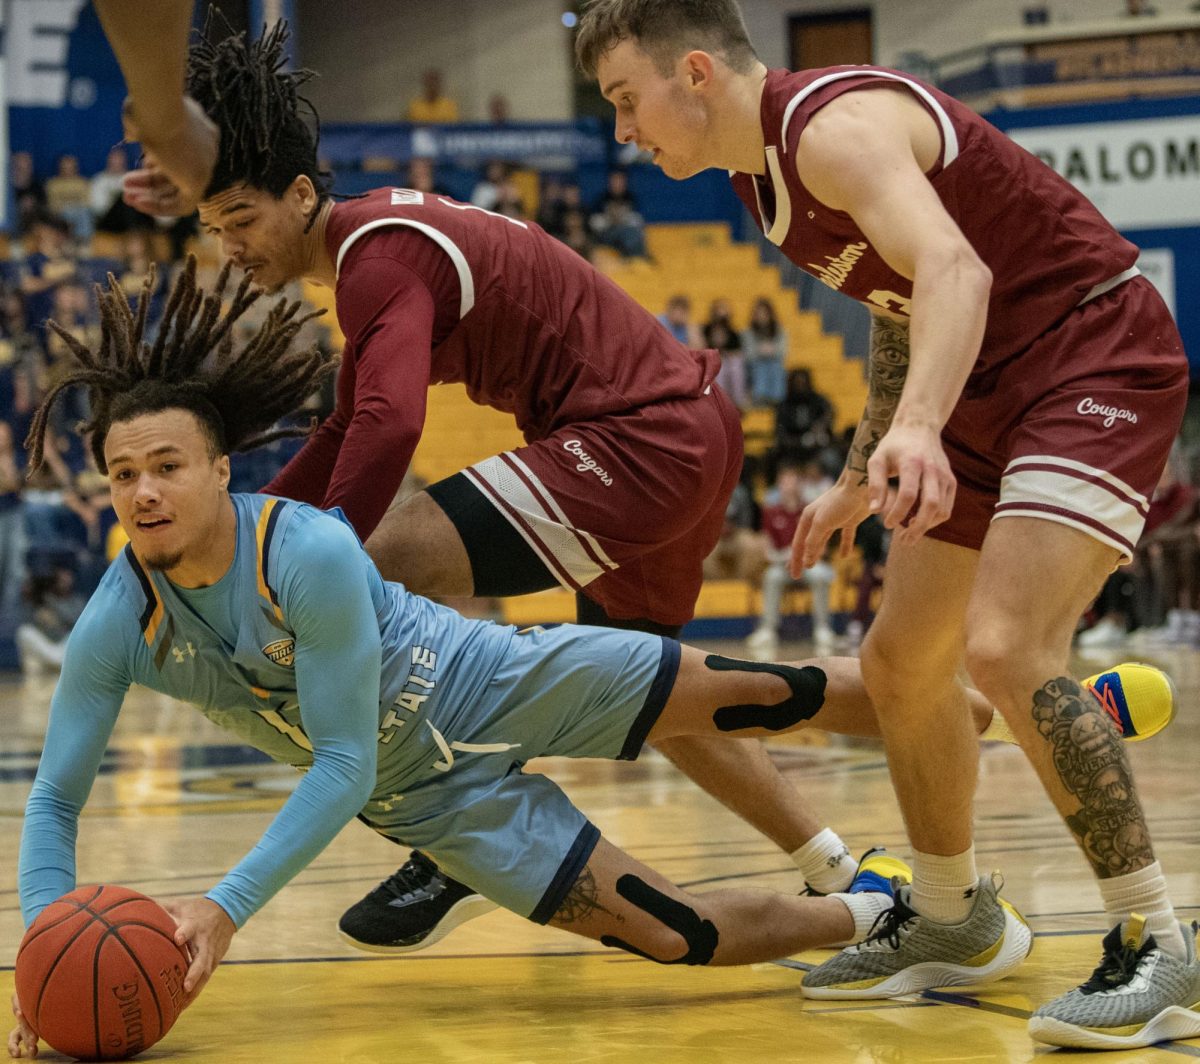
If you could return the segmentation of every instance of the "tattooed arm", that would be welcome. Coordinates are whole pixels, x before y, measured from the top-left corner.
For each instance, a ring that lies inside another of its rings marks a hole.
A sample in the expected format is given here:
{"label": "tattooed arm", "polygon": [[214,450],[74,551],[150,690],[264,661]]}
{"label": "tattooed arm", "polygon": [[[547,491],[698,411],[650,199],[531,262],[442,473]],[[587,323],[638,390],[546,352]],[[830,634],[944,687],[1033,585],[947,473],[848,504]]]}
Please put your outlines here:
{"label": "tattooed arm", "polygon": [[868,372],[868,397],[865,410],[852,442],[846,465],[846,473],[852,486],[865,488],[868,484],[867,463],[890,426],[901,396],[910,361],[909,322],[872,314]]}

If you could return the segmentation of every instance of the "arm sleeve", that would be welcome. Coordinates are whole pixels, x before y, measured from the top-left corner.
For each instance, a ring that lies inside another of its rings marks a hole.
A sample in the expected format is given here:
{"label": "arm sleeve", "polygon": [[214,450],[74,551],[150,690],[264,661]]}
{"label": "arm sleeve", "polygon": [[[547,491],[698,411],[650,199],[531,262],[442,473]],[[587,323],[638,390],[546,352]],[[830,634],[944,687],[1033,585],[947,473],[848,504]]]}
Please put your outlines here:
{"label": "arm sleeve", "polygon": [[[339,281],[339,318],[355,355],[353,395],[339,394],[339,408],[344,417],[339,446],[331,453],[323,441],[313,441],[324,449],[309,462],[304,449],[294,462],[305,459],[312,474],[328,472],[322,508],[340,506],[361,538],[365,540],[376,527],[396,495],[418,443],[423,426],[429,382],[436,308],[429,286],[417,273],[392,256],[361,254],[349,260]],[[267,490],[293,487],[289,467]]]}
{"label": "arm sleeve", "polygon": [[26,806],[20,846],[18,880],[21,911],[27,926],[46,905],[76,887],[75,847],[79,815],[89,795],[129,683],[127,639],[137,636],[132,616],[126,625],[114,623],[112,614],[102,608],[106,592],[99,591],[69,638],[60,678],[53,696],[42,758]]}
{"label": "arm sleeve", "polygon": [[295,667],[302,726],[313,746],[313,764],[254,848],[206,897],[220,905],[239,927],[291,879],[308,865],[362,808],[374,789],[380,692],[381,640],[369,583],[367,557],[349,529],[332,519],[320,517],[289,528],[280,551],[280,601],[284,614],[295,634]]}
{"label": "arm sleeve", "polygon": [[[321,508],[345,433],[348,420],[348,411],[353,407],[353,389],[349,388],[344,396],[340,379],[335,410],[306,442],[302,448],[262,490],[268,494],[298,500]],[[352,357],[348,347],[342,358]]]}

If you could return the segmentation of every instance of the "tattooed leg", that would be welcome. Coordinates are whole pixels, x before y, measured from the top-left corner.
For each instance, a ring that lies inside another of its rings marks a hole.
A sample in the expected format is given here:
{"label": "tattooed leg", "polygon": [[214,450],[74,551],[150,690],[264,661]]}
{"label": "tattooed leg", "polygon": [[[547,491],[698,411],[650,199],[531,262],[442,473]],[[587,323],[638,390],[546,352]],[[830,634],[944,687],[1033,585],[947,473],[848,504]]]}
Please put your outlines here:
{"label": "tattooed leg", "polygon": [[1065,815],[1065,820],[1101,879],[1137,871],[1153,861],[1148,828],[1134,789],[1127,753],[1116,728],[1090,693],[1083,690],[1073,679],[1063,676],[1046,682],[1034,695],[1032,713],[1040,735],[1051,745],[1054,767],[1062,784],[1080,801],[1078,811]]}
{"label": "tattooed leg", "polygon": [[688,893],[602,838],[549,924],[662,964],[717,965],[745,964],[769,960],[816,946],[846,940],[854,934],[854,921],[846,905],[836,897],[815,898],[756,890],[735,889],[696,894]]}

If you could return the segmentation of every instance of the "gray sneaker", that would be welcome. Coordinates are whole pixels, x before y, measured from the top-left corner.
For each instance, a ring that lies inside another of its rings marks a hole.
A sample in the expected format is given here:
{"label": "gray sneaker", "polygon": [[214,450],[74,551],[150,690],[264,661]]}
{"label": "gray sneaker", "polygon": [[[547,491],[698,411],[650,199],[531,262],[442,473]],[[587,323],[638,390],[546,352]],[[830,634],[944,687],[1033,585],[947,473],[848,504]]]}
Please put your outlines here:
{"label": "gray sneaker", "polygon": [[1134,914],[1127,923],[1124,937],[1118,925],[1105,936],[1101,963],[1086,982],[1037,1010],[1028,1023],[1032,1038],[1057,1046],[1113,1050],[1143,1047],[1159,1042],[1200,1036],[1200,966],[1196,953],[1195,936],[1198,926],[1182,927],[1187,953],[1183,962],[1159,948],[1153,936],[1145,933],[1145,919]]}
{"label": "gray sneaker", "polygon": [[891,909],[885,911],[866,940],[839,953],[804,976],[801,993],[807,998],[887,998],[918,992],[928,988],[982,984],[1005,977],[1023,961],[1032,947],[1032,932],[1013,907],[998,897],[998,887],[991,876],[984,876],[974,889],[974,903],[966,920],[956,925],[939,924],[919,916],[909,905],[911,886],[901,886]]}

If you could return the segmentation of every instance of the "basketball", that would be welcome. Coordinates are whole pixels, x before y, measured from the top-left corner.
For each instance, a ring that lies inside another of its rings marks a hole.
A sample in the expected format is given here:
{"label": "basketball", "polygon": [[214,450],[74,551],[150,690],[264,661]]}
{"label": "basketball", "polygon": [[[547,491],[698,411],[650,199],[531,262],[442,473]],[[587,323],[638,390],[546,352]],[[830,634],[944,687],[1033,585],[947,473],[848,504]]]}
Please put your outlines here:
{"label": "basketball", "polygon": [[80,886],[46,907],[25,933],[16,960],[15,983],[20,1006],[28,1022],[50,1046],[61,1053],[87,1060],[126,1060],[159,1041],[177,1020],[183,997],[183,981],[189,962],[185,951],[173,941],[176,923],[158,904],[138,892],[119,886]]}

